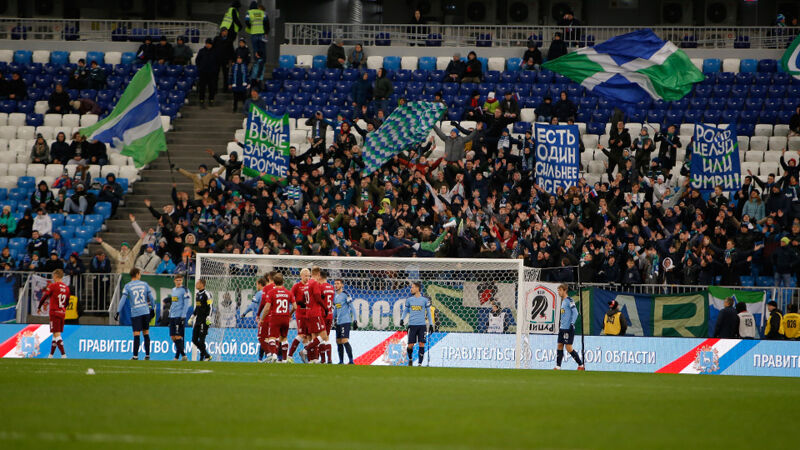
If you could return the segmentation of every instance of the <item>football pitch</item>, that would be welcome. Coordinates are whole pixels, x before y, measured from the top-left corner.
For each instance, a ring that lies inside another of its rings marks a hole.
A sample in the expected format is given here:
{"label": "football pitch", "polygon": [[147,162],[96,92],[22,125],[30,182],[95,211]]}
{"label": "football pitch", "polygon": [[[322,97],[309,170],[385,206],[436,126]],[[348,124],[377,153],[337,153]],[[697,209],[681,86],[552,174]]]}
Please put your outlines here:
{"label": "football pitch", "polygon": [[505,448],[789,448],[799,418],[795,404],[800,403],[800,380],[784,378],[637,374],[598,372],[463,369],[222,363],[76,360],[16,360],[0,359],[0,448],[140,448],[190,449],[213,448],[320,448],[368,449],[379,448],[482,449]]}

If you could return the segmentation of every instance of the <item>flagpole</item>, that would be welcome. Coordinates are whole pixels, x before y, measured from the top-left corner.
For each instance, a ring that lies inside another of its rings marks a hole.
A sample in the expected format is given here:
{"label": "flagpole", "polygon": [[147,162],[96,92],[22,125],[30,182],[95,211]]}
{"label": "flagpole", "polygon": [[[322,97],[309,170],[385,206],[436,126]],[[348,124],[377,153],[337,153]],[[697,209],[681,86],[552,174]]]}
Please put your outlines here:
{"label": "flagpole", "polygon": [[169,153],[168,145],[166,148],[166,152],[168,160],[169,167],[170,173],[170,177],[173,184],[175,184],[174,173],[174,166],[171,160],[170,151]]}

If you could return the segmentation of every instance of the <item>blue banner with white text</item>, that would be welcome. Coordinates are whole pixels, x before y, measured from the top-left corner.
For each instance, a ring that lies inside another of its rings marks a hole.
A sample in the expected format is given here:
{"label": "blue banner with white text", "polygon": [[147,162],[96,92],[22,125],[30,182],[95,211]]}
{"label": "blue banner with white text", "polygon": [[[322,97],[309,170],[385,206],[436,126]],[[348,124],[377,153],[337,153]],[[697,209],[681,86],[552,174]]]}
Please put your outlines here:
{"label": "blue banner with white text", "polygon": [[721,186],[723,191],[730,192],[737,191],[741,186],[741,173],[738,142],[735,126],[724,129],[697,123],[695,127],[694,143],[691,156],[691,187],[704,193],[709,193],[717,186]]}
{"label": "blue banner with white text", "polygon": [[556,194],[560,188],[566,191],[569,187],[577,185],[579,177],[579,133],[577,125],[553,125],[536,123],[534,136],[536,145],[535,150],[536,165],[535,170],[535,182],[548,193]]}

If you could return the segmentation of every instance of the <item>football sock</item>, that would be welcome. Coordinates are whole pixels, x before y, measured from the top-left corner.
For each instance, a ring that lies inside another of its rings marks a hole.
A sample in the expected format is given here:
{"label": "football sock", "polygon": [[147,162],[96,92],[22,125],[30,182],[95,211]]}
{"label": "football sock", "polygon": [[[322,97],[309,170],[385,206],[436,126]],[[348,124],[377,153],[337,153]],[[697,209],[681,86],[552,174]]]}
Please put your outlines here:
{"label": "football sock", "polygon": [[419,348],[418,357],[418,361],[421,365],[422,364],[424,357],[425,350],[425,346],[420,345]]}
{"label": "football sock", "polygon": [[344,346],[346,351],[350,362],[354,362],[353,357],[351,344],[348,342],[344,344]]}
{"label": "football sock", "polygon": [[288,344],[287,342],[283,342],[281,345],[281,359],[285,361],[288,357]]}
{"label": "football sock", "polygon": [[134,357],[138,357],[139,350],[140,344],[140,336],[136,335],[134,335],[133,342],[133,355]]}
{"label": "football sock", "polygon": [[278,353],[278,346],[276,341],[274,340],[270,340],[268,344],[267,353],[268,355],[272,355]]}
{"label": "football sock", "polygon": [[339,359],[339,363],[342,364],[343,364],[344,360],[344,344],[339,343],[338,345],[337,343],[337,348]]}
{"label": "football sock", "polygon": [[263,358],[265,353],[262,345],[261,347],[260,345],[258,355],[258,359],[260,362]]}
{"label": "football sock", "polygon": [[50,355],[53,355],[57,346],[57,345],[54,339],[51,343],[51,346]]}
{"label": "football sock", "polygon": [[150,338],[149,334],[145,334],[144,337],[144,342],[145,352],[146,356],[149,356],[150,352]]}
{"label": "football sock", "polygon": [[175,342],[176,348],[176,357],[178,357],[184,355],[184,341],[183,339],[179,339]]}
{"label": "football sock", "polygon": [[564,351],[562,350],[557,350],[557,363],[556,365],[560,367],[561,366],[564,355]]}
{"label": "football sock", "polygon": [[578,365],[579,366],[583,365],[583,362],[582,362],[578,353],[576,350],[574,350],[570,352],[571,355]]}
{"label": "football sock", "polygon": [[327,357],[328,364],[332,362],[332,346],[330,343],[326,343],[325,346]]}
{"label": "football sock", "polygon": [[409,347],[407,350],[409,364],[413,359],[413,347]]}
{"label": "football sock", "polygon": [[65,351],[63,345],[63,339],[59,337],[57,341],[57,346],[62,355],[65,355]]}
{"label": "football sock", "polygon": [[289,356],[293,356],[300,342],[301,342],[299,337],[296,337],[292,342],[291,347],[288,354]]}
{"label": "football sock", "polygon": [[319,355],[321,364],[322,363],[326,363],[326,355],[327,357],[326,348],[326,344],[323,343],[319,345],[318,350]]}

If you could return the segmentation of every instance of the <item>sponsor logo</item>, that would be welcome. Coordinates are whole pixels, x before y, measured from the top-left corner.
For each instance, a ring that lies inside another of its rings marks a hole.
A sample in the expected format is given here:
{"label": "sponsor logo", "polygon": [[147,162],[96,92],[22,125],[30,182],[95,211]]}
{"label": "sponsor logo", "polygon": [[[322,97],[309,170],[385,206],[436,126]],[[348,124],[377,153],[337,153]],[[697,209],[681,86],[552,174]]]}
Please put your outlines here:
{"label": "sponsor logo", "polygon": [[693,368],[702,374],[708,374],[713,373],[719,370],[719,355],[717,349],[709,346],[703,346],[696,352],[696,356],[693,364]]}
{"label": "sponsor logo", "polygon": [[397,339],[391,339],[388,343],[382,357],[384,363],[395,366],[400,365],[405,365],[408,361],[406,349],[405,339],[401,340]]}
{"label": "sponsor logo", "polygon": [[556,332],[555,325],[557,296],[554,291],[543,285],[536,285],[531,289],[526,290],[525,295],[525,300],[528,304],[530,332],[539,332],[552,333]]}
{"label": "sponsor logo", "polygon": [[39,337],[31,331],[26,331],[18,336],[15,350],[17,354],[24,358],[32,358],[38,356],[40,353],[40,344]]}

